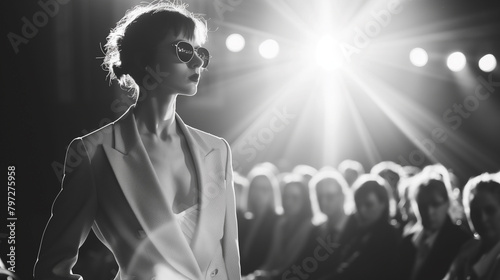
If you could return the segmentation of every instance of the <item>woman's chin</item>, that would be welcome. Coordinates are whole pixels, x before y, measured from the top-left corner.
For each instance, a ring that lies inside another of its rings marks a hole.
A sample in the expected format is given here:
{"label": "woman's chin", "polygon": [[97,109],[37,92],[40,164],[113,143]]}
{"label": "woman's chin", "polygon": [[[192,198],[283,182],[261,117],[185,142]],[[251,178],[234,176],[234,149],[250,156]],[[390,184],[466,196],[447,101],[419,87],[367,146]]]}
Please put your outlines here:
{"label": "woman's chin", "polygon": [[196,95],[197,91],[197,87],[193,87],[195,88],[190,88],[183,91],[179,93],[179,95],[188,96],[192,96]]}

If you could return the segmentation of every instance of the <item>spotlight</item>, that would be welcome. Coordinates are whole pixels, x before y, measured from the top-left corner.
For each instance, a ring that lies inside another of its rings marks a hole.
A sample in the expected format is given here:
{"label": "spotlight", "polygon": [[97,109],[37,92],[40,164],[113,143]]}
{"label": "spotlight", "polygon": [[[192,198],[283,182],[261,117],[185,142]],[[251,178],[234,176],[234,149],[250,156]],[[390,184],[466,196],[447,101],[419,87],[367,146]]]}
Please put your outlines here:
{"label": "spotlight", "polygon": [[412,64],[418,67],[422,67],[426,65],[428,61],[428,55],[426,51],[424,49],[420,48],[415,48],[411,50],[409,57]]}
{"label": "spotlight", "polygon": [[244,48],[245,44],[245,40],[243,36],[239,34],[235,33],[230,35],[229,35],[226,40],[226,46],[230,52],[239,52]]}
{"label": "spotlight", "polygon": [[491,54],[486,54],[488,55],[485,55],[480,59],[478,64],[480,69],[485,72],[489,72],[493,71],[496,67],[496,63],[497,64],[495,56]]}
{"label": "spotlight", "polygon": [[452,71],[456,72],[460,71],[465,67],[466,63],[466,58],[464,54],[460,52],[454,52],[448,56],[447,63],[448,68]]}
{"label": "spotlight", "polygon": [[267,59],[272,59],[276,57],[278,55],[279,51],[279,45],[275,40],[269,39],[261,43],[259,47],[259,52],[261,56]]}
{"label": "spotlight", "polygon": [[343,66],[344,62],[344,59],[334,39],[330,36],[323,36],[318,42],[316,48],[316,54],[315,56],[317,65],[318,65],[328,70],[333,69],[337,69]]}

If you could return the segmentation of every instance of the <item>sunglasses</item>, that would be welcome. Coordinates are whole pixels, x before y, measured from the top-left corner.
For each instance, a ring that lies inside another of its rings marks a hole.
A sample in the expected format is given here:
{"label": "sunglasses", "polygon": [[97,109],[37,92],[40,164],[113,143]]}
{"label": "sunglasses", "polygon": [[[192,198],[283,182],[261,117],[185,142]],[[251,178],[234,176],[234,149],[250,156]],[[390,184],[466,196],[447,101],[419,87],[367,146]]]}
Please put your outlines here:
{"label": "sunglasses", "polygon": [[194,56],[196,51],[196,55],[203,61],[202,68],[206,68],[207,67],[209,63],[210,57],[209,51],[205,48],[201,47],[195,48],[188,42],[184,41],[180,41],[176,43],[171,44],[173,45],[171,46],[175,48],[175,52],[179,60],[184,63],[188,63]]}

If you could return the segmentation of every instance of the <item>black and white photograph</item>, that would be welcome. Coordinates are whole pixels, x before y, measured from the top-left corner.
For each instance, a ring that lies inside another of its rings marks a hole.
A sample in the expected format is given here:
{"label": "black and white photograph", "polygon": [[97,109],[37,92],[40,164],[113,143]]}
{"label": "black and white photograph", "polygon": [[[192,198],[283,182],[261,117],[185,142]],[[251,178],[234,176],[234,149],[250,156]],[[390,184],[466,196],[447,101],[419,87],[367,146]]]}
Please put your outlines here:
{"label": "black and white photograph", "polygon": [[0,280],[443,280],[500,280],[500,64],[500,2],[495,0],[82,0],[20,0],[1,3],[2,51],[2,167],[4,171],[0,215]]}

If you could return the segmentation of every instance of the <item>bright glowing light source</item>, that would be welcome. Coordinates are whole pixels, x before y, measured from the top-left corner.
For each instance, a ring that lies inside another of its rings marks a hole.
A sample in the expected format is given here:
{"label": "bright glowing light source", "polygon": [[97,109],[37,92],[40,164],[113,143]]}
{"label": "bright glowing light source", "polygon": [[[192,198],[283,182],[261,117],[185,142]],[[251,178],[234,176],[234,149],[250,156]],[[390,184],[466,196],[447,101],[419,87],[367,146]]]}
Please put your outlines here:
{"label": "bright glowing light source", "polygon": [[278,55],[279,51],[279,45],[275,40],[269,39],[261,43],[259,47],[259,52],[261,56],[267,59],[271,59],[276,57]]}
{"label": "bright glowing light source", "polygon": [[426,51],[424,49],[420,48],[415,48],[411,50],[409,57],[412,64],[418,67],[422,67],[426,65],[428,61],[428,55]]}
{"label": "bright glowing light source", "polygon": [[447,63],[448,68],[452,71],[456,72],[460,71],[465,67],[466,63],[466,58],[464,54],[460,52],[454,52],[448,56]]}
{"label": "bright glowing light source", "polygon": [[490,72],[494,70],[496,68],[497,62],[495,57],[491,54],[488,54],[484,56],[479,60],[479,67],[482,71],[486,72]]}
{"label": "bright glowing light source", "polygon": [[244,48],[245,44],[245,40],[243,36],[239,34],[235,33],[230,35],[229,35],[226,40],[226,47],[232,52],[239,52]]}
{"label": "bright glowing light source", "polygon": [[344,59],[334,39],[330,36],[323,36],[318,42],[316,48],[316,52],[315,56],[317,64],[325,69],[336,69],[341,67],[344,63]]}

